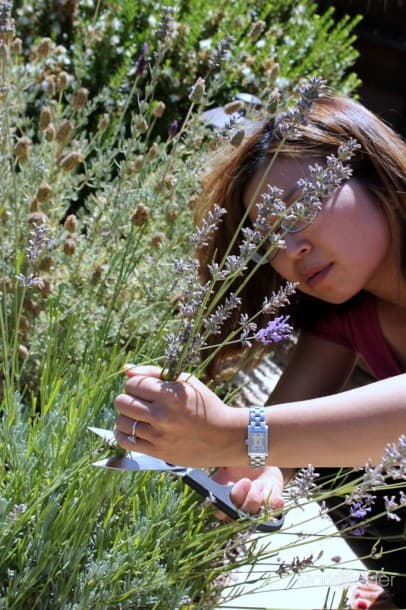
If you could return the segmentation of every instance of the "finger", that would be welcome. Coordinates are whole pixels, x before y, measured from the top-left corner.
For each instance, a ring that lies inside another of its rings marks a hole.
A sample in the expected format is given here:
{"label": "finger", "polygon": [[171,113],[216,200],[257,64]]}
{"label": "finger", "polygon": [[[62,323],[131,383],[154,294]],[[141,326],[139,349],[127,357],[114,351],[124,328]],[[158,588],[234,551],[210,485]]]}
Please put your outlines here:
{"label": "finger", "polygon": [[132,419],[122,415],[118,415],[114,428],[114,434],[119,433],[123,435],[129,437],[133,437],[135,435],[137,441],[141,439],[145,440],[153,444],[154,440],[156,436],[153,429],[150,425],[139,420]]}
{"label": "finger", "polygon": [[218,520],[226,522],[231,522],[232,520],[230,517],[221,511],[215,511],[214,515]]}
{"label": "finger", "polygon": [[[128,363],[124,365],[123,369],[124,373],[127,377],[134,377],[139,376],[152,377],[165,382],[165,371],[161,368],[151,365],[136,365]],[[186,382],[197,389],[201,390],[205,387],[203,383],[198,380],[195,376],[188,373],[181,373],[176,380],[176,382]]]}
{"label": "finger", "polygon": [[[251,486],[251,481],[247,478],[239,480],[237,484],[233,486],[230,496],[231,500],[237,508],[241,507]],[[230,522],[233,520],[227,515],[218,509],[215,513],[216,518],[222,521]],[[226,480],[226,477],[223,477],[223,480],[215,479],[220,483],[224,485],[229,484],[234,482]]]}
{"label": "finger", "polygon": [[132,377],[141,375],[146,376],[155,377],[160,379],[162,374],[162,369],[158,367],[150,365],[135,365],[130,363],[124,365],[123,369],[124,373],[127,377]]}
{"label": "finger", "polygon": [[218,483],[222,485],[230,485],[235,483],[235,478],[233,481],[230,477],[230,474],[228,470],[228,468],[218,468],[214,474],[212,475],[212,479]]}
{"label": "finger", "polygon": [[135,451],[157,457],[159,457],[155,455],[154,445],[137,434],[135,438],[135,441],[128,437],[131,436],[126,434],[120,431],[115,429],[114,432],[116,440],[119,446],[129,451]]}
{"label": "finger", "polygon": [[151,422],[151,415],[150,411],[151,407],[151,403],[132,396],[128,394],[120,394],[115,399],[115,406],[119,414],[123,415],[132,420]]}
{"label": "finger", "polygon": [[170,403],[184,401],[186,398],[186,389],[183,383],[171,381],[165,381],[156,376],[135,375],[128,377],[124,387],[126,393],[146,401],[164,403]]}
{"label": "finger", "polygon": [[263,480],[259,479],[252,481],[248,479],[241,479],[234,487],[231,494],[231,497],[235,504],[241,508],[241,510],[249,514],[258,514],[266,503],[271,509],[278,509],[283,507],[284,502],[279,489],[274,490],[272,487],[267,486]]}
{"label": "finger", "polygon": [[240,508],[244,505],[247,495],[251,489],[252,483],[249,478],[242,478],[232,488],[230,496],[232,501],[236,506]]}
{"label": "finger", "polygon": [[[263,481],[259,480],[255,480],[253,481],[249,481],[250,484],[242,504],[240,506],[242,511],[249,514],[257,514],[262,508],[266,499],[265,494],[265,486]],[[240,480],[234,487],[240,486],[241,482]]]}
{"label": "finger", "polygon": [[283,491],[283,483],[280,483],[273,478],[272,482],[268,481],[264,481],[264,502],[272,509],[282,509],[285,503],[282,493]]}
{"label": "finger", "polygon": [[124,367],[124,373],[128,378],[135,377],[149,377],[167,383],[186,383],[198,391],[207,391],[207,387],[196,377],[188,373],[181,373],[175,381],[165,381],[165,371],[158,367],[150,365],[140,365],[126,364]]}

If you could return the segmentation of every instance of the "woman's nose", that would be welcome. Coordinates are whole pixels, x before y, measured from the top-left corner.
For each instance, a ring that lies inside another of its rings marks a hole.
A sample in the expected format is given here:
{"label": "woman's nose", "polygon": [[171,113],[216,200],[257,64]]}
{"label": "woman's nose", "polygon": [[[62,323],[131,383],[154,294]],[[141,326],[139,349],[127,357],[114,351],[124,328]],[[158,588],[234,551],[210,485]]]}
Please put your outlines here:
{"label": "woman's nose", "polygon": [[303,234],[297,233],[287,233],[284,237],[285,247],[282,251],[285,255],[292,259],[299,259],[303,257],[309,253],[312,249],[312,245],[309,239],[305,238]]}

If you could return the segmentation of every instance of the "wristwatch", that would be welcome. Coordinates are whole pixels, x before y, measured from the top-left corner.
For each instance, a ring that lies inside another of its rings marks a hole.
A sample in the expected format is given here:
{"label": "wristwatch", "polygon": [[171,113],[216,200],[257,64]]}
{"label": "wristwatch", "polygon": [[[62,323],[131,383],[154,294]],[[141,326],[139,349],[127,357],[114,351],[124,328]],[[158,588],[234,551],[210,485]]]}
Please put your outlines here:
{"label": "wristwatch", "polygon": [[269,428],[267,424],[265,424],[265,410],[263,406],[250,406],[249,411],[249,424],[247,430],[247,438],[246,443],[248,447],[248,454],[251,468],[261,468],[265,466],[268,453],[268,432]]}

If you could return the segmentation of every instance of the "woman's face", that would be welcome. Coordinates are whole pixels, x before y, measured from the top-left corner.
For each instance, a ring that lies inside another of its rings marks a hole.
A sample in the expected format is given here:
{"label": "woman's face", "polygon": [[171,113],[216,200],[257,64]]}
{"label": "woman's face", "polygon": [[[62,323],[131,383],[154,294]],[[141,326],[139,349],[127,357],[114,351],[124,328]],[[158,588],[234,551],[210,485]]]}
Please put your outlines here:
{"label": "woman's face", "polygon": [[[381,282],[385,282],[391,240],[388,226],[385,218],[374,202],[371,195],[355,177],[344,183],[323,205],[322,209],[314,221],[301,232],[284,234],[286,247],[279,250],[277,255],[271,262],[272,267],[284,278],[292,282],[299,282],[299,289],[303,292],[330,303],[343,303],[363,289],[372,292],[379,291]],[[266,192],[268,184],[275,186],[283,190],[284,194],[282,198],[290,204],[299,194],[297,182],[300,177],[310,179],[309,165],[314,165],[314,160],[278,158],[268,172],[256,198],[257,203],[261,200],[261,194]],[[264,169],[260,168],[248,185],[244,195],[245,206],[249,206],[264,175]],[[256,219],[256,205],[250,207],[251,221]]]}

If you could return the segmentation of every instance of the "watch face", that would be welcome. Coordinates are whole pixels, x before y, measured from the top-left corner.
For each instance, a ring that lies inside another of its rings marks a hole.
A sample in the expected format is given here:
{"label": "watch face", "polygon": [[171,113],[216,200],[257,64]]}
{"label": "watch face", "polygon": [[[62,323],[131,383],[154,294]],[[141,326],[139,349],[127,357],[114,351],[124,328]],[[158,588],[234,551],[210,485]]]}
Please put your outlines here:
{"label": "watch face", "polygon": [[255,453],[258,454],[267,454],[268,447],[267,438],[267,434],[263,432],[250,432],[248,439],[248,453],[251,454]]}

